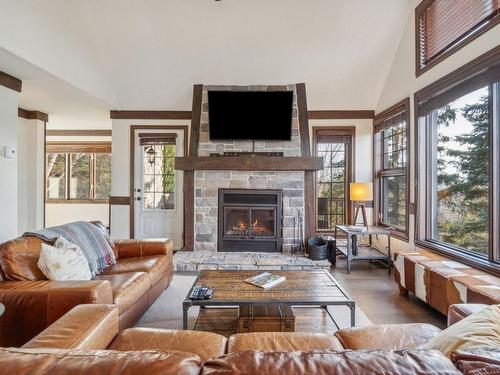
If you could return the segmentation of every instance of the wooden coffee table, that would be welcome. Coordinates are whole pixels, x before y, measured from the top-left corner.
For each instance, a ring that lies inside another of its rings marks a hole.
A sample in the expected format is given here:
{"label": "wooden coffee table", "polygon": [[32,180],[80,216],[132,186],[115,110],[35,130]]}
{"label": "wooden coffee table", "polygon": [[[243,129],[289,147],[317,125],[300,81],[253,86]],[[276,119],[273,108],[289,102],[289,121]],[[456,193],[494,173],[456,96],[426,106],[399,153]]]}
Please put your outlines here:
{"label": "wooden coffee table", "polygon": [[[309,306],[314,307],[319,306],[325,309],[332,320],[336,323],[327,307],[333,305],[344,305],[350,308],[351,327],[355,326],[355,301],[333,277],[328,271],[321,269],[304,271],[268,271],[274,274],[285,276],[287,280],[267,290],[248,284],[243,280],[266,271],[262,270],[249,271],[235,270],[201,271],[187,295],[183,303],[183,329],[187,329],[188,319],[188,310],[191,306],[210,307],[275,304],[283,304],[293,306]],[[189,299],[193,287],[202,283],[214,289],[213,298],[205,300],[193,300]]]}

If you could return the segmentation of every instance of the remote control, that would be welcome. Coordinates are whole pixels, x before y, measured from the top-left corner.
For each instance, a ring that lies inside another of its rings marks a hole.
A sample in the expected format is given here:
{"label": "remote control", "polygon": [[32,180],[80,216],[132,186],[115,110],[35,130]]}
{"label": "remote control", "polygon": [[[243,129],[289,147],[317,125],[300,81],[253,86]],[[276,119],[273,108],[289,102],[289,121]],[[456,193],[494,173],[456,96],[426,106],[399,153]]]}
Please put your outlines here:
{"label": "remote control", "polygon": [[196,285],[192,290],[189,298],[192,299],[197,299],[201,289],[201,287],[200,285]]}
{"label": "remote control", "polygon": [[203,300],[205,296],[205,295],[209,289],[207,285],[202,285],[201,289],[200,290],[198,295],[197,300]]}
{"label": "remote control", "polygon": [[205,295],[208,289],[208,286],[204,285],[196,285],[193,289],[191,293],[189,298],[195,300],[200,300],[204,299],[204,295]]}
{"label": "remote control", "polygon": [[204,296],[204,299],[208,299],[212,298],[213,293],[213,289],[208,289]]}

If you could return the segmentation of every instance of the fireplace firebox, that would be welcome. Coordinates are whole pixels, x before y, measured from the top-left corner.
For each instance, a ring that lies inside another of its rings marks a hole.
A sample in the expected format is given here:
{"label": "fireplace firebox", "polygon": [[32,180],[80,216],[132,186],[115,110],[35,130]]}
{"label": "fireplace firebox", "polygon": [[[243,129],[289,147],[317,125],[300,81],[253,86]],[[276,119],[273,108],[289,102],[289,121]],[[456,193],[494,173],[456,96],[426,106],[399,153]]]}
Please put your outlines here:
{"label": "fireplace firebox", "polygon": [[233,252],[253,251],[258,252],[280,252],[282,244],[282,207],[282,190],[228,189],[219,189],[218,224],[218,251]]}

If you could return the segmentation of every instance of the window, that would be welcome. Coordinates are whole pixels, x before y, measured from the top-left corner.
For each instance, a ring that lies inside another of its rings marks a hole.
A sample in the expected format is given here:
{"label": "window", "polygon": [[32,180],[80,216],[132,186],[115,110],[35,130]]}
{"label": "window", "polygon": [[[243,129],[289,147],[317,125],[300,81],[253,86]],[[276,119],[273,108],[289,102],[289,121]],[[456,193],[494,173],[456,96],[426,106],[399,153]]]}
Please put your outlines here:
{"label": "window", "polygon": [[46,147],[47,149],[46,160],[46,195],[47,201],[62,203],[66,202],[83,201],[108,201],[111,188],[111,158],[110,154],[111,148],[109,142],[103,145],[98,143],[94,144],[48,142]]}
{"label": "window", "polygon": [[496,0],[423,0],[415,10],[416,26],[416,35],[417,61],[416,72],[417,76],[444,59],[448,56],[500,22],[500,2]]}
{"label": "window", "polygon": [[[154,144],[156,145],[144,146],[144,192],[143,196],[145,209],[158,209],[162,210],[175,208],[175,144]],[[150,150],[154,151],[154,155]]]}
{"label": "window", "polygon": [[176,146],[177,133],[138,133],[143,156],[143,208],[149,210],[171,210],[175,209],[175,196],[176,174],[175,166]]}
{"label": "window", "polygon": [[417,200],[416,241],[420,244],[474,262],[487,268],[499,261],[499,230],[500,166],[499,130],[500,98],[500,48],[496,48],[426,88],[416,93],[418,123],[417,127],[418,163],[416,168],[418,185]]}
{"label": "window", "polygon": [[354,128],[332,127],[318,127],[313,129],[315,142],[315,152],[317,157],[323,157],[324,168],[316,173],[316,211],[317,229],[320,231],[329,231],[334,230],[336,224],[346,224],[351,222],[351,207],[349,199],[349,184],[352,180],[352,167],[353,151],[352,142],[354,135]]}
{"label": "window", "polygon": [[393,228],[393,235],[401,239],[408,240],[408,192],[409,170],[408,166],[409,152],[408,146],[409,122],[409,97],[379,114],[374,118],[374,142],[375,200],[376,224]]}

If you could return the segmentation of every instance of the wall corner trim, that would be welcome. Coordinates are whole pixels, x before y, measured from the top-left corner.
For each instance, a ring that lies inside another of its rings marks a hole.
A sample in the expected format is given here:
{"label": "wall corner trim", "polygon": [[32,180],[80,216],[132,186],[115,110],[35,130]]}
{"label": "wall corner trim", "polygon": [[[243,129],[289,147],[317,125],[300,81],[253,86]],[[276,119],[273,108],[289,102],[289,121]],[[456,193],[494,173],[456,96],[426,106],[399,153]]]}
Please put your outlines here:
{"label": "wall corner trim", "polygon": [[18,92],[22,92],[22,81],[19,79],[1,71],[0,72],[0,85]]}
{"label": "wall corner trim", "polygon": [[38,111],[32,111],[26,110],[22,108],[18,108],[18,117],[24,118],[27,119],[34,119],[42,121],[46,123],[49,122],[49,117],[46,113]]}

